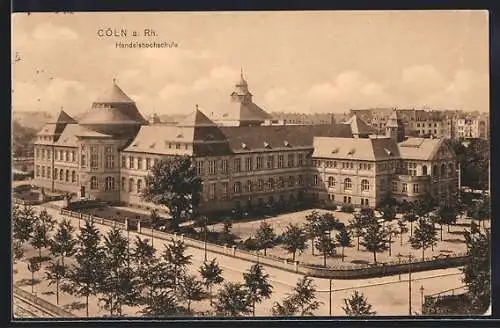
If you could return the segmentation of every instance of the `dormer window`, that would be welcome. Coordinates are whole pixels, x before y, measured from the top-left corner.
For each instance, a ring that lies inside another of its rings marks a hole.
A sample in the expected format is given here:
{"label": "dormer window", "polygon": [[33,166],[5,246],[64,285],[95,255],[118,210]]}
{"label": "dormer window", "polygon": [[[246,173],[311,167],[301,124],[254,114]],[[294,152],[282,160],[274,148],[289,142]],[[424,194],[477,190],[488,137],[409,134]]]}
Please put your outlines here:
{"label": "dormer window", "polygon": [[289,147],[290,145],[288,141],[286,140],[284,140],[284,145],[285,147]]}
{"label": "dormer window", "polygon": [[355,149],[354,148],[350,150],[347,154],[349,155],[353,155],[355,153]]}
{"label": "dormer window", "polygon": [[384,150],[388,156],[392,156],[392,152],[386,148],[384,148]]}
{"label": "dormer window", "polygon": [[270,148],[270,144],[268,142],[264,142],[264,147],[266,148]]}
{"label": "dormer window", "polygon": [[241,147],[244,149],[248,149],[248,147],[245,143],[241,143]]}
{"label": "dormer window", "polygon": [[150,146],[150,148],[154,148],[155,147],[155,143],[152,143]]}
{"label": "dormer window", "polygon": [[339,152],[339,148],[337,147],[332,149],[332,154],[335,154]]}
{"label": "dormer window", "polygon": [[178,134],[177,137],[178,138],[183,138],[183,135],[182,134]]}

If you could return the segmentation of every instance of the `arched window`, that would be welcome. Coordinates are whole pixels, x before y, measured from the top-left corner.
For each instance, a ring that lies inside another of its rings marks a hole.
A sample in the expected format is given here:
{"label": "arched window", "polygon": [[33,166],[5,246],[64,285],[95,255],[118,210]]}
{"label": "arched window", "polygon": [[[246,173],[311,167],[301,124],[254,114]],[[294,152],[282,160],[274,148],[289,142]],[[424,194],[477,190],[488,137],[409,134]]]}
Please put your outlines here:
{"label": "arched window", "polygon": [[336,182],[334,177],[329,177],[328,180],[328,187],[333,188],[335,187],[335,184]]}
{"label": "arched window", "polygon": [[235,182],[233,186],[233,189],[234,193],[241,193],[241,183],[239,182]]}
{"label": "arched window", "polygon": [[137,193],[140,193],[142,190],[143,183],[142,179],[138,179],[137,182]]}
{"label": "arched window", "polygon": [[441,164],[441,170],[440,174],[442,178],[446,177],[446,166],[443,162],[443,164]]}
{"label": "arched window", "polygon": [[134,188],[134,182],[133,178],[130,178],[129,181],[128,191],[131,193],[133,192]]}
{"label": "arched window", "polygon": [[346,178],[344,181],[344,190],[352,190],[352,182],[350,178]]}
{"label": "arched window", "polygon": [[246,188],[247,192],[252,192],[252,182],[251,180],[247,180],[246,184]]}
{"label": "arched window", "polygon": [[106,191],[110,191],[114,190],[114,178],[112,177],[106,177],[106,185],[105,189]]}
{"label": "arched window", "polygon": [[423,165],[422,168],[422,175],[424,175],[424,176],[428,174],[427,170],[427,166],[425,165]]}
{"label": "arched window", "polygon": [[76,172],[74,171],[72,171],[71,178],[72,183],[76,183]]}
{"label": "arched window", "polygon": [[432,169],[432,174],[434,178],[437,178],[439,175],[438,169],[437,165],[434,165]]}
{"label": "arched window", "polygon": [[449,165],[448,172],[448,177],[453,177],[454,175],[454,166],[451,162]]}
{"label": "arched window", "polygon": [[56,168],[54,168],[54,172],[53,176],[54,180],[57,180],[58,178],[58,169]]}
{"label": "arched window", "polygon": [[64,179],[64,170],[62,169],[60,169],[59,176],[60,180],[63,181]]}
{"label": "arched window", "polygon": [[90,181],[91,185],[90,187],[93,191],[94,190],[98,189],[98,180],[96,176],[92,176]]}
{"label": "arched window", "polygon": [[45,166],[42,166],[41,169],[41,175],[44,179],[45,175]]}
{"label": "arched window", "polygon": [[369,181],[365,179],[364,178],[361,182],[361,191],[368,191],[369,189]]}
{"label": "arched window", "polygon": [[65,173],[65,181],[68,182],[69,182],[70,176],[69,170],[66,170]]}
{"label": "arched window", "polygon": [[126,191],[126,179],[127,178],[123,177],[121,179],[121,189],[122,191]]}

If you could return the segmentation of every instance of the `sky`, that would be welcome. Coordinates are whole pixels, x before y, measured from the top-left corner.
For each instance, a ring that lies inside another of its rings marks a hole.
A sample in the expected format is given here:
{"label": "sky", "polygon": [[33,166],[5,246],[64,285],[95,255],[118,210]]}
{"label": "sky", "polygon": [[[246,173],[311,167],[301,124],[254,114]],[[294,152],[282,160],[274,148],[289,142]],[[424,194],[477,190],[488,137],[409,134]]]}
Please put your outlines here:
{"label": "sky", "polygon": [[[71,14],[39,13],[15,13],[12,19],[13,111],[47,111],[55,114],[62,108],[72,115],[87,110],[100,93],[111,86],[113,79],[134,100],[142,113],[181,114],[194,110],[197,103],[204,112],[226,112],[230,106],[230,95],[242,69],[256,103],[269,112],[327,112],[342,113],[354,108],[392,107],[409,108],[438,108],[489,111],[489,64],[488,15],[486,11],[330,11],[298,12],[211,12],[75,13]],[[129,43],[133,41],[178,44],[171,48],[116,48],[116,42]],[[100,37],[101,31],[127,30],[127,37]],[[144,29],[153,29],[155,36],[142,36]],[[142,35],[132,37],[133,30]]]}

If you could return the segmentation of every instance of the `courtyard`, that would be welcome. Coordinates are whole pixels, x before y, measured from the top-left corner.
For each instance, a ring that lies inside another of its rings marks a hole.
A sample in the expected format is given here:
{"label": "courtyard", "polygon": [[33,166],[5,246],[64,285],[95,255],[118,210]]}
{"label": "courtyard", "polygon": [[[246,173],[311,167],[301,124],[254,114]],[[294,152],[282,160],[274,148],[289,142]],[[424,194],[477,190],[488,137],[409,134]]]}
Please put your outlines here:
{"label": "courtyard", "polygon": [[[437,244],[433,247],[425,250],[424,257],[428,259],[439,257],[445,257],[465,253],[466,249],[464,234],[464,230],[470,227],[471,219],[459,218],[455,225],[450,225],[449,230],[447,226],[442,226],[442,241],[440,228],[437,224]],[[243,222],[233,221],[231,232],[241,241],[255,237],[255,233],[263,220],[271,225],[276,235],[281,235],[289,224],[296,224],[300,226],[306,223],[306,216],[314,210],[305,210],[297,212],[279,215],[259,220]],[[414,256],[414,262],[422,259],[422,249],[413,249],[409,241],[410,231],[400,234],[397,220],[383,223],[386,228],[391,228],[394,233],[391,237],[390,249],[383,252],[377,253],[377,263],[394,263],[405,260],[409,254]],[[342,267],[346,268],[357,265],[373,263],[373,253],[366,250],[360,245],[358,251],[358,241],[356,237],[351,236],[351,245],[344,249],[344,262],[341,257],[341,247],[336,247],[337,255],[327,258],[327,267]],[[323,256],[316,248],[313,255],[311,248],[311,239],[307,243],[307,249],[301,254],[297,253],[296,260],[305,264],[323,266]],[[284,259],[292,260],[292,254],[283,249],[282,245],[277,245],[266,250],[268,255]],[[330,213],[347,226],[354,215],[350,213],[317,209],[320,214]],[[224,228],[222,222],[208,227],[212,230],[220,231]],[[339,232],[332,229],[332,238]],[[413,231],[417,225],[415,221],[412,225]],[[410,223],[406,222],[406,227],[410,230]],[[485,221],[486,227],[489,227],[489,221]]]}

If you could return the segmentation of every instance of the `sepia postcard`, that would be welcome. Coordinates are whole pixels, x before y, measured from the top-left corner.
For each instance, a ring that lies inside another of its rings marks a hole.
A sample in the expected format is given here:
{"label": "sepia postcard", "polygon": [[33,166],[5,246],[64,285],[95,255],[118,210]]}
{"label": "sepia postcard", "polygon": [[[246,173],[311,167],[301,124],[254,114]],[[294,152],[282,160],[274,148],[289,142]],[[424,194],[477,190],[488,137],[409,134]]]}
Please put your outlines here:
{"label": "sepia postcard", "polygon": [[370,317],[489,316],[491,295],[489,63],[488,11],[407,11],[152,12],[105,12],[17,13],[12,15],[12,319],[53,318],[79,320],[117,318],[298,317]]}

